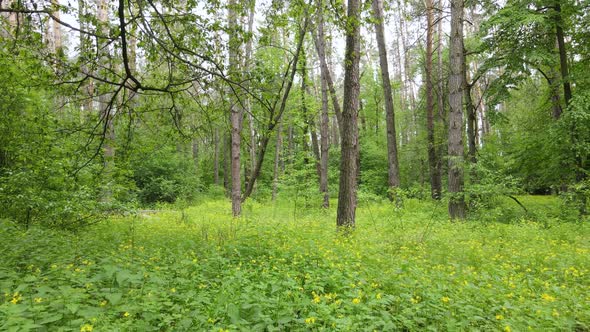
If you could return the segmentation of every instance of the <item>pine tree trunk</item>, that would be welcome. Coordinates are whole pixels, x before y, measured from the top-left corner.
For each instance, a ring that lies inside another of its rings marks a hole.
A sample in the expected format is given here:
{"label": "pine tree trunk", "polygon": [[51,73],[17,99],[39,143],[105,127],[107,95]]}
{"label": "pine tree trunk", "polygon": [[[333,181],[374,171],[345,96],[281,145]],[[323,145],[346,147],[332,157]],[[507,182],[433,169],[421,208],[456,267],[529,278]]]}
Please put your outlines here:
{"label": "pine tree trunk", "polygon": [[463,18],[464,4],[463,0],[451,0],[450,62],[449,93],[450,115],[449,113],[448,165],[448,190],[450,197],[448,208],[450,219],[465,219],[465,206],[463,188],[464,181],[463,176],[463,165],[464,161],[463,144],[463,103],[464,73],[463,59],[464,55],[463,38]]}
{"label": "pine tree trunk", "polygon": [[427,124],[427,140],[428,158],[430,174],[431,196],[434,199],[440,199],[442,189],[440,169],[438,166],[438,157],[436,149],[434,117],[434,104],[433,69],[433,37],[434,31],[433,8],[433,4],[432,0],[426,0],[427,20],[426,56],[425,72]]}
{"label": "pine tree trunk", "polygon": [[373,0],[372,5],[375,21],[376,38],[378,46],[381,74],[385,104],[387,137],[388,165],[388,184],[390,188],[396,188],[400,186],[400,181],[398,155],[396,134],[394,106],[390,81],[386,46],[384,34],[383,13],[383,0]]}
{"label": "pine tree trunk", "polygon": [[348,27],[346,35],[344,93],[344,99],[341,117],[341,157],[339,191],[337,215],[337,226],[354,227],[355,225],[357,174],[357,164],[356,160],[358,153],[358,127],[357,120],[359,108],[360,80],[359,66],[360,54],[360,0],[348,0]]}

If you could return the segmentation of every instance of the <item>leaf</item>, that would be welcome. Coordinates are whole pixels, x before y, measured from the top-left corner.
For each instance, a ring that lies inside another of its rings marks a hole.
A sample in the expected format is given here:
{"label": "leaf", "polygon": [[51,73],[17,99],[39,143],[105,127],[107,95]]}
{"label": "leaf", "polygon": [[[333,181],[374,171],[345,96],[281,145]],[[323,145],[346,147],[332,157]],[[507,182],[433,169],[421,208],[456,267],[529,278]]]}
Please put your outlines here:
{"label": "leaf", "polygon": [[121,300],[122,297],[122,293],[113,293],[109,294],[105,294],[105,298],[109,301],[109,303],[113,305],[117,305]]}
{"label": "leaf", "polygon": [[66,303],[66,308],[68,308],[69,309],[71,313],[76,314],[76,313],[81,305],[78,303],[68,303],[67,305]]}
{"label": "leaf", "polygon": [[116,274],[116,279],[117,283],[119,286],[123,285],[124,282],[130,278],[131,274],[126,270],[118,270]]}
{"label": "leaf", "polygon": [[236,324],[239,322],[240,318],[240,313],[239,309],[235,304],[231,303],[228,306],[227,312],[231,322],[233,323],[231,324]]}
{"label": "leaf", "polygon": [[43,319],[38,322],[40,324],[46,324],[58,321],[62,319],[63,318],[63,314],[59,313],[55,313],[57,314],[53,314]]}

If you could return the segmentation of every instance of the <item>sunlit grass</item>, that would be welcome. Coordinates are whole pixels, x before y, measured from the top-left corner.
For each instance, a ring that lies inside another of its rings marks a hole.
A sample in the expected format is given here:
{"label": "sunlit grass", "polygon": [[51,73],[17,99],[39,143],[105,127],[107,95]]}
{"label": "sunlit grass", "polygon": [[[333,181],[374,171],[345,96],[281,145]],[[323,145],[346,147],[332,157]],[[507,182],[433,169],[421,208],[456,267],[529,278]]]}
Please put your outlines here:
{"label": "sunlit grass", "polygon": [[[304,202],[286,200],[275,204],[250,202],[245,206],[243,218],[232,219],[228,202],[211,200],[180,211],[167,211],[116,218],[73,234],[36,229],[25,232],[2,224],[0,250],[5,254],[0,267],[0,329],[25,330],[46,327],[80,331],[148,330],[381,330],[577,330],[590,329],[590,228],[584,223],[540,222],[522,218],[518,221],[485,223],[477,221],[454,223],[447,221],[445,204],[408,200],[401,210],[390,204],[360,202],[356,231],[346,237],[335,229],[335,210],[322,211]],[[530,206],[552,204],[535,198],[524,198]]]}

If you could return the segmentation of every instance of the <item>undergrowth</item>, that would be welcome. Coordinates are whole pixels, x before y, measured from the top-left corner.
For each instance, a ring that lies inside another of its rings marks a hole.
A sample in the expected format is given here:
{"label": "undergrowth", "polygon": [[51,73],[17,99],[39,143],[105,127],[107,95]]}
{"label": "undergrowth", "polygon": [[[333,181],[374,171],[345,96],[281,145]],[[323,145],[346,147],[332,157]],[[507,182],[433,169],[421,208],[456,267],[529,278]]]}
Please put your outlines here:
{"label": "undergrowth", "polygon": [[[446,205],[408,199],[401,208],[389,203],[360,202],[356,231],[345,236],[335,230],[335,210],[322,211],[294,201],[245,204],[243,218],[233,220],[229,203],[222,200],[211,200],[177,211],[148,211],[131,216],[112,219],[74,233],[35,228],[24,231],[4,220],[0,226],[0,330],[17,331],[39,330],[78,331],[184,331],[189,330],[222,331],[252,330],[259,331],[338,330],[342,331],[441,330],[568,330],[587,331],[590,327],[590,229],[587,223],[564,223],[553,217],[540,222],[524,217],[510,223],[474,221],[452,223],[446,220]],[[524,202],[536,210],[534,198],[525,198]]]}

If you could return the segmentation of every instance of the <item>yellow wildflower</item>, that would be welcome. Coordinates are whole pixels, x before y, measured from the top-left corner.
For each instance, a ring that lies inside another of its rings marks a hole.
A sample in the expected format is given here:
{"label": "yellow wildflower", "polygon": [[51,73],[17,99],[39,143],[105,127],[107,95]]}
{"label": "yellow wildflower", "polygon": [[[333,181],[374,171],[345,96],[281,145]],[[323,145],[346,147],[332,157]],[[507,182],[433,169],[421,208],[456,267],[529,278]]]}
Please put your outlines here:
{"label": "yellow wildflower", "polygon": [[556,300],[555,297],[552,296],[548,294],[544,293],[541,296],[542,300],[546,301],[547,302],[554,302]]}
{"label": "yellow wildflower", "polygon": [[129,317],[130,315],[130,313],[128,312],[126,312],[122,315],[125,317]]}
{"label": "yellow wildflower", "polygon": [[34,298],[34,302],[36,303],[40,303],[44,300],[42,298],[38,297],[39,298]]}
{"label": "yellow wildflower", "polygon": [[376,299],[381,299],[382,298],[382,294],[381,293],[377,293],[376,295]]}
{"label": "yellow wildflower", "polygon": [[500,314],[498,314],[495,316],[496,320],[503,320],[504,318],[504,316]]}
{"label": "yellow wildflower", "polygon": [[21,296],[19,292],[15,292],[11,301],[9,301],[13,304],[17,304],[21,299]]}
{"label": "yellow wildflower", "polygon": [[314,291],[312,291],[313,300],[314,304],[315,302],[316,304],[321,302],[321,297]]}
{"label": "yellow wildflower", "polygon": [[441,301],[444,303],[448,303],[450,300],[450,298],[445,296],[441,298]]}
{"label": "yellow wildflower", "polygon": [[81,326],[80,331],[81,332],[92,332],[93,330],[93,326],[89,324],[85,324]]}
{"label": "yellow wildflower", "polygon": [[305,319],[305,323],[308,324],[314,324],[316,320],[316,318],[314,317],[309,317]]}
{"label": "yellow wildflower", "polygon": [[362,301],[358,298],[354,298],[352,301],[353,304],[358,304]]}
{"label": "yellow wildflower", "polygon": [[504,328],[504,331],[507,332],[511,332],[512,331],[510,326],[506,325]]}
{"label": "yellow wildflower", "polygon": [[177,292],[176,291],[176,288],[172,288],[169,290],[173,293]]}

